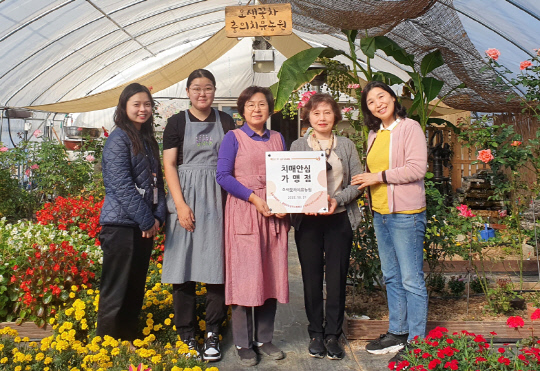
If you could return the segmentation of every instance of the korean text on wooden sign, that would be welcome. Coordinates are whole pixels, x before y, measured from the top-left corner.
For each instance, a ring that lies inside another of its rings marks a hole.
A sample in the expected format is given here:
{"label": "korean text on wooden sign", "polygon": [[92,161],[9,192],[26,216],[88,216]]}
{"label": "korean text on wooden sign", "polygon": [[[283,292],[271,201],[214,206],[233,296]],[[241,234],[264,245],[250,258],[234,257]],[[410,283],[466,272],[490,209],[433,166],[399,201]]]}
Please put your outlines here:
{"label": "korean text on wooden sign", "polygon": [[227,37],[273,36],[282,35],[290,35],[292,32],[292,17],[291,4],[265,4],[258,6],[229,6],[225,8],[225,16]]}

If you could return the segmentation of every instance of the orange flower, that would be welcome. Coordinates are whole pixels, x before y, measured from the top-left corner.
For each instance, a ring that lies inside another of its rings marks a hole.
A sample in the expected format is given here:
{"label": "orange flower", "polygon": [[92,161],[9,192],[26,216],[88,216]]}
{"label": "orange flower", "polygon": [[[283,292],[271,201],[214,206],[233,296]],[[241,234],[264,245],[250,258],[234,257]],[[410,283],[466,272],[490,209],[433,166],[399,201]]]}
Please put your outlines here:
{"label": "orange flower", "polygon": [[485,51],[485,52],[487,56],[491,59],[495,61],[497,61],[499,56],[501,55],[500,51],[494,48],[491,48]]}
{"label": "orange flower", "polygon": [[523,143],[520,141],[516,141],[518,140],[514,141],[511,143],[511,147],[512,146],[516,147],[521,145]]}
{"label": "orange flower", "polygon": [[522,61],[520,64],[520,70],[524,70],[528,67],[532,66],[532,62],[530,61]]}
{"label": "orange flower", "polygon": [[494,157],[491,152],[491,149],[486,149],[488,150],[481,150],[478,152],[478,156],[477,159],[485,163],[487,163],[494,159]]}

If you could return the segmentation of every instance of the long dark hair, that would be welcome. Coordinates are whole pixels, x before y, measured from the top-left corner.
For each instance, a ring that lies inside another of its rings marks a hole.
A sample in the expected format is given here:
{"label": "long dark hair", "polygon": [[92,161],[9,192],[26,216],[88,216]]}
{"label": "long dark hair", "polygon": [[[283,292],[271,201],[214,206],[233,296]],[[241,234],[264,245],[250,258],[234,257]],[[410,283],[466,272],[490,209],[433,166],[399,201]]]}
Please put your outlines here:
{"label": "long dark hair", "polygon": [[151,101],[152,107],[154,107],[155,103],[148,88],[138,83],[132,83],[124,88],[120,96],[119,101],[114,114],[114,121],[116,126],[124,131],[128,136],[132,143],[134,155],[144,152],[144,143],[148,143],[151,147],[155,159],[159,159],[159,147],[154,135],[154,119],[152,114],[146,122],[142,123],[141,130],[137,130],[127,115],[126,108],[128,100],[134,95],[140,93],[146,93]]}
{"label": "long dark hair", "polygon": [[199,78],[208,78],[212,83],[215,89],[216,87],[216,81],[214,75],[209,71],[205,69],[198,69],[191,72],[191,73],[188,77],[186,87],[189,88],[194,79]]}
{"label": "long dark hair", "polygon": [[378,81],[371,81],[364,87],[362,92],[361,99],[361,105],[362,111],[364,118],[364,122],[370,130],[377,131],[380,129],[381,120],[373,115],[369,109],[367,105],[367,96],[370,90],[374,88],[380,88],[384,90],[390,94],[394,99],[394,110],[393,115],[396,120],[398,117],[403,118],[407,117],[407,113],[405,108],[399,103],[396,95],[392,89],[386,84],[382,82]]}

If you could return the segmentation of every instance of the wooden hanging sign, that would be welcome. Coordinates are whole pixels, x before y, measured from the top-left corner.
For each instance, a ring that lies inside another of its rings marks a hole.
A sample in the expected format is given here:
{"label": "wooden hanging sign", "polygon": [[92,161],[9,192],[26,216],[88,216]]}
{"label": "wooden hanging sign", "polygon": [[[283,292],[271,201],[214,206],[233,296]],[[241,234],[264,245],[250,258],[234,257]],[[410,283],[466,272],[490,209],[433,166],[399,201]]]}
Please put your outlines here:
{"label": "wooden hanging sign", "polygon": [[227,6],[225,9],[225,16],[227,37],[236,38],[240,37],[290,35],[292,32],[292,14],[291,3],[285,4],[268,4],[257,6]]}

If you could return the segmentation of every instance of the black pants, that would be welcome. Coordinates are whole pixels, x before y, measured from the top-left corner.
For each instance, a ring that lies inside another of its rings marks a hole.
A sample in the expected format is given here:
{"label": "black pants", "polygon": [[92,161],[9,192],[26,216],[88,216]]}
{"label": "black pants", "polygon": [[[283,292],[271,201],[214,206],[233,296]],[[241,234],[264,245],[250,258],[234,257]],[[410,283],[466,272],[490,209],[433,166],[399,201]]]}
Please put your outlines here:
{"label": "black pants", "polygon": [[153,245],[153,238],[143,238],[141,230],[137,227],[103,226],[99,238],[103,252],[103,260],[100,289],[100,294],[97,323],[97,335],[102,336],[107,335],[119,339],[131,341],[137,338],[138,321],[144,297],[146,278]]}
{"label": "black pants", "polygon": [[[302,273],[304,289],[304,298],[307,317],[309,322],[308,331],[311,337],[319,334],[325,336],[332,335],[341,336],[344,317],[346,286],[346,280],[349,264],[353,233],[346,211],[337,214],[326,216],[312,216],[304,215],[299,230],[295,231],[295,236]],[[323,279],[326,279],[326,308],[323,307]]]}
{"label": "black pants", "polygon": [[267,299],[262,306],[253,307],[249,307],[237,305],[232,305],[232,328],[233,340],[235,345],[244,348],[252,348],[254,341],[262,343],[268,343],[272,341],[274,330],[274,325],[277,306],[277,299]]}
{"label": "black pants", "polygon": [[[173,298],[175,317],[175,325],[178,333],[184,342],[195,336],[196,316],[196,283],[191,281],[180,284],[173,284]],[[220,325],[224,321],[227,311],[225,303],[224,284],[206,284],[206,331],[219,333]]]}

